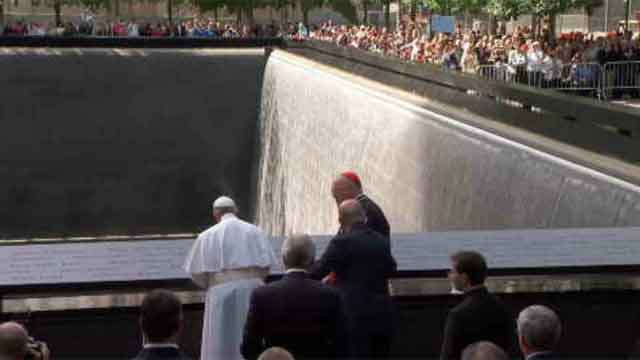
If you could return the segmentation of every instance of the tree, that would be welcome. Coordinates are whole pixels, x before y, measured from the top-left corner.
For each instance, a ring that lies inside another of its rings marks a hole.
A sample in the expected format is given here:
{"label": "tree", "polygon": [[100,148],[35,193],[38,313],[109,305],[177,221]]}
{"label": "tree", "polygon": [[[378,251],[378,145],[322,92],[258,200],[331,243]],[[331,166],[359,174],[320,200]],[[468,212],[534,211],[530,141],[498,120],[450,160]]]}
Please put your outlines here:
{"label": "tree", "polygon": [[4,0],[0,0],[0,31],[2,31],[5,22],[4,19]]}
{"label": "tree", "polygon": [[324,0],[299,0],[299,5],[303,15],[303,23],[308,26],[309,22],[309,18],[308,16],[310,11],[315,8],[320,7],[322,7],[324,3]]}
{"label": "tree", "polygon": [[368,17],[369,5],[371,4],[371,0],[361,0],[362,7],[363,11],[363,16],[362,23],[366,25],[367,23],[368,25]]}
{"label": "tree", "polygon": [[283,16],[281,18],[281,22],[286,23],[288,22],[288,10],[287,12],[288,7],[292,5],[293,4],[293,0],[269,0],[268,2],[268,6],[278,11],[283,12]]}
{"label": "tree", "polygon": [[591,25],[591,18],[593,14],[593,10],[604,3],[602,0],[574,0],[572,6],[576,8],[583,8],[587,16],[587,22],[588,32],[592,32]]}
{"label": "tree", "polygon": [[[548,35],[551,39],[555,38],[555,31],[556,15],[569,9],[573,4],[574,0],[529,0],[529,10],[530,12],[538,22],[545,17],[549,17],[549,31]],[[534,31],[534,34],[539,34],[540,30],[539,22],[535,27],[538,31]]]}
{"label": "tree", "polygon": [[487,4],[485,8],[489,14],[501,19],[506,20],[510,20],[517,19],[521,15],[526,14],[528,7],[528,0],[488,0]]}
{"label": "tree", "polygon": [[350,22],[355,23],[357,22],[357,9],[351,1],[347,0],[325,0],[324,5],[329,7],[339,13],[344,17]]}
{"label": "tree", "polygon": [[384,10],[385,27],[388,28],[390,28],[391,23],[390,18],[390,12],[391,0],[381,0],[383,4]]}
{"label": "tree", "polygon": [[[219,9],[225,7],[229,0],[192,0],[195,7],[201,12],[207,12],[214,11],[214,17],[218,20],[218,13]],[[170,1],[172,0],[167,0]]]}
{"label": "tree", "polygon": [[78,6],[89,9],[94,13],[97,13],[100,9],[107,8],[110,6],[109,0],[50,0],[45,3],[46,5],[52,7],[54,11],[55,23],[58,28],[62,25],[61,13],[64,6]]}

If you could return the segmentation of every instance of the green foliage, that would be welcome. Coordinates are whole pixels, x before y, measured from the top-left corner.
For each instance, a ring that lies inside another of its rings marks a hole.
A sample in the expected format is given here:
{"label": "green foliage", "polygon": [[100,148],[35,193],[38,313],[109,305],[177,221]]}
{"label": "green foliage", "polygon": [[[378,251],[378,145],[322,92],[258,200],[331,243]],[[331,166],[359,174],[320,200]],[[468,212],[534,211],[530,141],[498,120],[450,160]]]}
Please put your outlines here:
{"label": "green foliage", "polygon": [[489,0],[487,5],[485,9],[490,14],[500,18],[509,20],[518,18],[521,15],[526,14],[529,10],[530,0]]}
{"label": "green foliage", "polygon": [[204,12],[215,11],[227,5],[228,1],[229,0],[192,0],[194,6],[198,8],[200,11]]}
{"label": "green foliage", "polygon": [[476,13],[482,11],[487,5],[488,0],[427,0],[423,1],[418,1],[418,4],[423,3],[435,12],[443,14],[464,14],[465,12]]}
{"label": "green foliage", "polygon": [[528,0],[529,4],[528,9],[530,13],[535,15],[542,16],[554,15],[563,12],[567,10],[572,6],[573,0]]}
{"label": "green foliage", "polygon": [[358,21],[357,16],[357,9],[351,1],[345,0],[324,0],[324,4],[339,13],[344,17],[350,22],[355,23]]}

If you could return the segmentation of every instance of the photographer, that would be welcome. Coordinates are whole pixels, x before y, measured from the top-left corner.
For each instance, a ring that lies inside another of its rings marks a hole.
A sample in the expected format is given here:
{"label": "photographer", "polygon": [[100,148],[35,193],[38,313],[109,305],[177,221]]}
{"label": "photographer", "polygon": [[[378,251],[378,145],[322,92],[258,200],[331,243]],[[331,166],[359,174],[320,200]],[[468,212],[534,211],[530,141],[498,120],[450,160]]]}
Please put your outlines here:
{"label": "photographer", "polygon": [[15,322],[5,322],[0,325],[0,360],[23,360],[27,359],[44,360],[50,360],[50,355],[49,350],[46,344],[42,342],[38,342],[29,337],[27,330],[21,325]]}

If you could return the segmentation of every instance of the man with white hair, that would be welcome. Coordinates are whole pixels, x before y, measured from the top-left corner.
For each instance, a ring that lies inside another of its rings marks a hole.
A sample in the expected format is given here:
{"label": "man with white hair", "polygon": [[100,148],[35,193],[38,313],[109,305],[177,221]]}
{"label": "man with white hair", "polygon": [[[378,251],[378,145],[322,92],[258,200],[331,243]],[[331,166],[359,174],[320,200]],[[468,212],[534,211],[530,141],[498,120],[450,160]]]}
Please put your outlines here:
{"label": "man with white hair", "polygon": [[232,198],[222,196],[215,200],[213,207],[213,216],[217,224],[201,233],[196,240],[186,260],[184,268],[196,284],[207,290],[202,338],[201,360],[241,360],[240,348],[243,327],[249,307],[249,301],[252,291],[263,284],[263,280],[268,274],[271,267],[277,263],[269,238],[257,226],[241,220],[236,215],[238,210]]}
{"label": "man with white hair", "polygon": [[532,305],[521,311],[517,319],[518,341],[521,350],[526,360],[539,360],[552,359],[556,356],[553,352],[560,338],[562,329],[560,320],[554,311],[545,306],[539,305]]}
{"label": "man with white hair", "polygon": [[286,239],[282,247],[282,257],[286,270],[283,279],[255,289],[252,295],[241,350],[247,360],[256,360],[263,351],[274,346],[286,349],[297,359],[343,359],[348,357],[347,325],[345,310],[340,293],[332,287],[311,279],[307,271],[315,256],[315,246],[308,235],[293,235]]}

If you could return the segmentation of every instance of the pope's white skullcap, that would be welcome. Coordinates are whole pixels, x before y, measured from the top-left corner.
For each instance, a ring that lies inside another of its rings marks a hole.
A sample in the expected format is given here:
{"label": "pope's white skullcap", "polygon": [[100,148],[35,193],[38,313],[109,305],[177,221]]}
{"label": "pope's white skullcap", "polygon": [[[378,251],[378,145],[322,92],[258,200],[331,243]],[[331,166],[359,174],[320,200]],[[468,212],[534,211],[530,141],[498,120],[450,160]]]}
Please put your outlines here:
{"label": "pope's white skullcap", "polygon": [[235,208],[236,206],[234,200],[229,197],[225,196],[221,196],[216,199],[213,205],[213,208]]}

